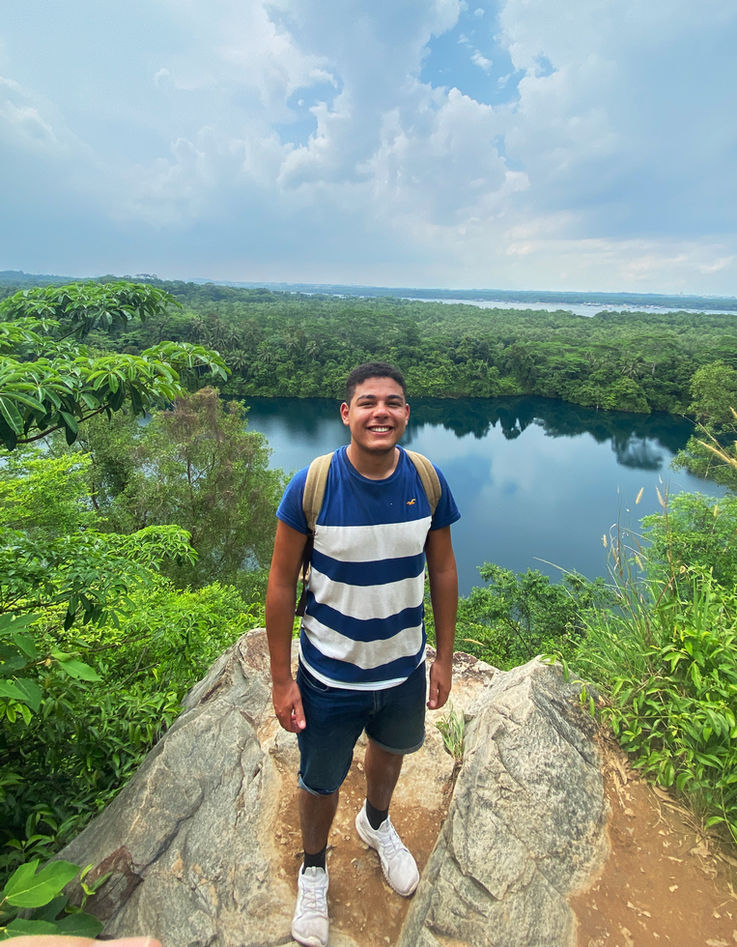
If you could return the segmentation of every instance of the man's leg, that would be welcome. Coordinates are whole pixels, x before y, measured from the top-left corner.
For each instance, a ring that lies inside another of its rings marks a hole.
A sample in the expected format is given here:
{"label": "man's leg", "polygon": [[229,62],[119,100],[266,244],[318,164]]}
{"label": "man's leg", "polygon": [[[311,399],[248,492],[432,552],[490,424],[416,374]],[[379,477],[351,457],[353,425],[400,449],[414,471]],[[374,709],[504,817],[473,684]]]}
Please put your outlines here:
{"label": "man's leg", "polygon": [[404,683],[380,692],[376,695],[375,710],[366,728],[369,740],[364,763],[367,785],[366,802],[356,818],[356,830],[363,841],[377,851],[386,880],[395,891],[403,896],[412,895],[419,881],[419,874],[413,857],[399,837],[387,813],[402,767],[404,755],[419,749],[424,739],[424,723],[426,688],[425,671],[423,663]]}
{"label": "man's leg", "polygon": [[327,947],[329,927],[327,900],[328,886],[328,877],[326,865],[326,851],[329,832],[337,809],[339,795],[338,791],[325,795],[316,795],[300,787],[298,801],[304,853],[304,860],[298,876],[298,898],[292,922],[292,936],[299,943],[313,947]]}
{"label": "man's leg", "polygon": [[366,796],[369,803],[378,811],[388,810],[394,790],[400,774],[404,758],[402,754],[391,753],[376,744],[373,740],[369,739],[364,762],[367,790]]}
{"label": "man's leg", "polygon": [[419,881],[419,874],[414,858],[399,837],[388,815],[389,805],[403,764],[403,754],[392,753],[379,746],[370,737],[364,763],[367,785],[366,803],[356,818],[356,829],[361,839],[378,853],[384,875],[390,886],[401,895],[407,897],[413,893]]}
{"label": "man's leg", "polygon": [[339,798],[339,789],[350,767],[354,745],[363,727],[362,708],[371,697],[359,692],[357,706],[354,692],[332,688],[313,678],[300,665],[297,681],[301,694],[307,725],[298,735],[300,754],[300,770],[298,802],[305,860],[298,875],[298,897],[292,924],[292,935],[299,943],[313,947],[327,947],[329,936],[328,895],[328,875],[325,856],[330,829],[336,812]]}
{"label": "man's leg", "polygon": [[323,853],[323,863],[321,867],[324,867],[324,853],[327,846],[329,832],[337,809],[339,797],[339,791],[326,795],[316,795],[300,788],[299,793],[299,809],[303,846],[306,857]]}

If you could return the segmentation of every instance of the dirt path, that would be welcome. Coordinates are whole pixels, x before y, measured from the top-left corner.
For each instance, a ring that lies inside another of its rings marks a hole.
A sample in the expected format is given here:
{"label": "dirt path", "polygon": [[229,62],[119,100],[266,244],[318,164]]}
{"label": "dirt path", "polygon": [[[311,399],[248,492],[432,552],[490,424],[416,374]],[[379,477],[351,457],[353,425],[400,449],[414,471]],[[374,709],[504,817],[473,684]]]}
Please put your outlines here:
{"label": "dirt path", "polygon": [[[362,843],[356,833],[353,821],[365,798],[365,784],[361,763],[355,761],[342,788],[338,811],[331,833],[328,854],[328,869],[330,876],[329,902],[331,930],[330,947],[340,943],[340,932],[344,932],[364,947],[395,945],[410,901],[395,894],[384,881],[377,854]],[[405,843],[415,856],[420,872],[425,868],[448,808],[430,814],[424,807],[392,806],[392,821],[396,824]],[[284,853],[282,866],[294,880],[295,898],[297,873],[301,862],[301,848],[296,793],[283,802],[280,824],[287,827],[281,837]]]}
{"label": "dirt path", "polygon": [[604,747],[606,789],[611,811],[609,826],[611,854],[594,885],[570,900],[579,922],[578,947],[647,947],[664,944],[673,947],[735,947],[737,943],[737,853],[721,850],[704,836],[691,815],[665,792],[651,787],[628,767],[621,752],[612,746]]}
{"label": "dirt path", "polygon": [[[686,812],[666,794],[653,789],[629,769],[621,753],[609,744],[604,748],[606,789],[611,809],[609,829],[612,853],[592,886],[570,900],[578,921],[578,947],[737,947],[737,853],[719,855]],[[377,856],[357,839],[352,820],[363,802],[364,784],[361,762],[356,760],[343,787],[329,852],[331,932],[331,947],[338,947],[347,934],[364,947],[395,944],[409,903],[393,893],[383,880]],[[391,814],[422,872],[448,809],[429,814],[425,808],[396,805]],[[279,839],[282,849],[282,871],[295,882],[301,858],[296,793],[283,797],[280,824],[285,827]]]}

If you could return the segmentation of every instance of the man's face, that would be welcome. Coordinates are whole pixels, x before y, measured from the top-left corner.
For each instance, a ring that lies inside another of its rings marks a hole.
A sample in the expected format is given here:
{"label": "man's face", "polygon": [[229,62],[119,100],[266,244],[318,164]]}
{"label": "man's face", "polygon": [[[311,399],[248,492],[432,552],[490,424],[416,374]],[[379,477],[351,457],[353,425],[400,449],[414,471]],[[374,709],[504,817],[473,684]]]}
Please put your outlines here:
{"label": "man's face", "polygon": [[406,429],[409,416],[409,406],[406,401],[400,385],[388,376],[368,379],[357,386],[350,402],[341,404],[341,416],[344,424],[349,427],[351,434],[351,443],[360,449],[375,452],[392,451]]}

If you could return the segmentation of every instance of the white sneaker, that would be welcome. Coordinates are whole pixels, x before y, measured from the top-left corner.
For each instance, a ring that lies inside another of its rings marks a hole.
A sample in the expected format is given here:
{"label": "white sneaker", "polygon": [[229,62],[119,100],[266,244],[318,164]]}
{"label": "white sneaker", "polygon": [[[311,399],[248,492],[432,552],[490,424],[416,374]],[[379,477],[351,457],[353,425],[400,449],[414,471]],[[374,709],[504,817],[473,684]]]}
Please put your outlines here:
{"label": "white sneaker", "polygon": [[310,867],[303,872],[301,867],[298,878],[298,896],[291,929],[292,938],[299,943],[308,947],[327,947],[328,942],[329,922],[327,905],[328,875],[326,868]]}
{"label": "white sneaker", "polygon": [[389,817],[381,825],[377,831],[372,828],[366,814],[365,802],[355,821],[356,829],[361,839],[370,847],[378,852],[384,876],[391,887],[400,895],[408,897],[415,891],[419,881],[419,873],[413,856],[401,841]]}

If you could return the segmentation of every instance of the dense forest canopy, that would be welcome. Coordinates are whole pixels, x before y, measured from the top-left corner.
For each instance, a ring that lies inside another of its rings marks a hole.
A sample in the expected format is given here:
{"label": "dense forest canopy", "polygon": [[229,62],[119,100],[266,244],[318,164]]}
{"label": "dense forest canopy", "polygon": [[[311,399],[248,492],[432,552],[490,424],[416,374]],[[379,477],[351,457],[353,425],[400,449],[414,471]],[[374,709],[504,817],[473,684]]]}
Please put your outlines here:
{"label": "dense forest canopy", "polygon": [[[93,917],[68,908],[61,891],[81,868],[61,861],[40,866],[114,796],[176,716],[184,693],[239,634],[263,622],[263,587],[284,475],[268,468],[268,444],[249,430],[244,405],[217,392],[272,395],[339,395],[345,373],[358,361],[384,356],[401,364],[416,395],[538,393],[627,410],[687,410],[704,425],[678,461],[721,479],[731,493],[717,501],[684,493],[642,524],[648,545],[614,527],[610,537],[611,583],[567,573],[558,586],[536,570],[518,575],[487,561],[479,568],[484,584],[460,602],[457,645],[505,669],[544,651],[555,655],[608,699],[591,710],[605,716],[637,767],[683,795],[710,827],[737,842],[737,590],[733,540],[737,522],[737,451],[723,442],[737,433],[737,376],[734,316],[603,313],[592,319],[559,312],[491,310],[394,299],[341,299],[148,280],[146,284],[111,281],[20,289],[0,303],[0,918],[0,936],[60,931],[94,936],[102,925]],[[24,901],[22,888],[31,881],[39,893],[33,905]],[[433,641],[432,611],[425,622]]]}
{"label": "dense forest canopy", "polygon": [[590,407],[646,413],[653,410],[687,414],[692,402],[691,382],[696,371],[716,363],[737,372],[737,314],[715,313],[603,311],[591,318],[560,310],[482,309],[472,305],[454,305],[381,296],[366,298],[279,292],[267,289],[149,279],[151,284],[172,294],[182,307],[143,322],[112,329],[112,341],[118,350],[135,355],[164,339],[199,344],[219,351],[233,374],[221,390],[232,397],[263,396],[340,397],[344,377],[357,362],[379,358],[398,363],[406,374],[411,394],[432,397],[484,397],[530,394],[556,398]]}

